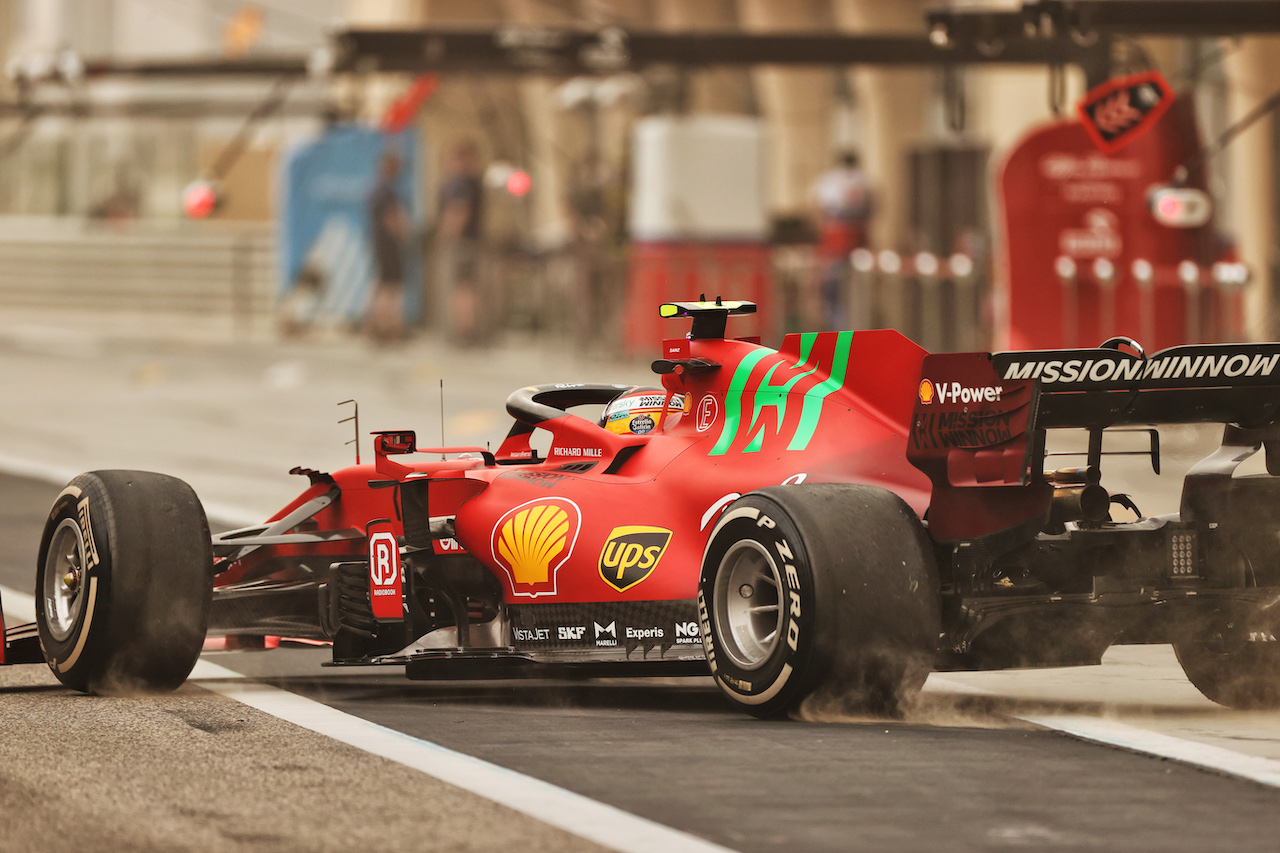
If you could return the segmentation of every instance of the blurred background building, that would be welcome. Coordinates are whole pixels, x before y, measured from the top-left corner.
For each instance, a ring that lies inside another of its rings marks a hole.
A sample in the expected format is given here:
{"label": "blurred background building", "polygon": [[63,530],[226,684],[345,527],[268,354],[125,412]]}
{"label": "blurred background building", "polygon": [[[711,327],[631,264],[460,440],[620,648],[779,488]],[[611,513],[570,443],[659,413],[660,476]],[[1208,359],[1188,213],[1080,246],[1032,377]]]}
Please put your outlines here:
{"label": "blurred background building", "polygon": [[[365,249],[289,244],[307,207],[344,194],[350,218],[356,217],[376,167],[331,171],[304,197],[285,183],[301,151],[339,130],[358,127],[394,134],[405,164],[406,311],[423,334],[443,334],[477,311],[475,344],[505,330],[537,332],[553,340],[651,351],[656,298],[695,298],[698,291],[760,301],[764,310],[755,332],[774,342],[780,332],[829,325],[895,325],[930,348],[978,348],[1007,341],[1000,324],[1008,303],[996,186],[1000,167],[1020,138],[1059,115],[1066,119],[1095,79],[1047,50],[1018,62],[908,63],[850,53],[847,62],[797,64],[753,59],[628,63],[628,34],[849,34],[948,38],[929,23],[930,3],[914,0],[73,0],[0,0],[0,56],[7,70],[0,105],[0,303],[99,310],[215,312],[244,327],[356,326],[374,273],[365,271],[340,300],[331,293],[344,256],[350,269],[372,267]],[[1206,164],[1221,257],[1243,261],[1252,278],[1214,328],[1182,322],[1190,338],[1280,336],[1277,265],[1280,131],[1267,114]],[[1265,32],[1215,33],[1122,37],[1106,44],[1112,72],[1155,66],[1177,90],[1192,93],[1202,138],[1213,140],[1280,86],[1280,40]],[[842,155],[852,152],[871,195],[839,273],[835,316],[823,298],[824,239],[820,186]],[[353,56],[343,33],[386,30],[479,32],[523,62],[470,63],[444,55],[444,40],[415,42],[418,65],[363,49]],[[574,67],[537,67],[562,33],[581,29],[593,39]],[[978,31],[965,48],[977,57],[1000,60],[1007,36]],[[462,174],[458,152],[473,145],[477,182]],[[1177,3],[1152,0],[1149,15],[1155,30]],[[379,157],[377,141],[337,160]],[[1083,49],[1099,34],[1083,29],[1068,34]],[[203,179],[212,194],[204,211],[193,183]],[[1016,13],[1022,3],[983,4]]]}

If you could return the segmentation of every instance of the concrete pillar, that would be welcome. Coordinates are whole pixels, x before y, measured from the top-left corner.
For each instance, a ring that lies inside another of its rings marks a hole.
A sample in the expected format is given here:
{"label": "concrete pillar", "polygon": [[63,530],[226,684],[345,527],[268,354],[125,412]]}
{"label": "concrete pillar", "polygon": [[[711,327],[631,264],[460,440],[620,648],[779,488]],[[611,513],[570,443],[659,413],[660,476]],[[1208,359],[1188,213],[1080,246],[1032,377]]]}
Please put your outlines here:
{"label": "concrete pillar", "polygon": [[[339,101],[354,100],[358,105],[360,118],[375,123],[407,85],[411,77],[403,74],[375,74],[366,76],[353,76],[339,82]],[[397,27],[418,26],[423,23],[424,3],[420,0],[347,0],[344,17],[345,25],[352,28],[369,27]]]}
{"label": "concrete pillar", "polygon": [[[766,119],[769,133],[769,190],[774,213],[797,214],[806,212],[809,207],[809,192],[815,180],[831,163],[830,138],[834,92],[833,71],[826,68],[785,68],[761,66],[752,70],[762,112]],[[824,0],[739,0],[738,10],[742,29],[749,32],[813,31],[830,29],[832,22],[829,3]]]}
{"label": "concrete pillar", "polygon": [[350,27],[394,26],[421,21],[426,13],[427,7],[434,4],[430,0],[348,0],[345,7],[344,21]]}
{"label": "concrete pillar", "polygon": [[[873,66],[853,66],[847,72],[855,103],[859,139],[852,140],[875,190],[876,207],[869,231],[869,244],[871,248],[903,250],[911,247],[908,151],[926,135],[928,111],[933,97],[934,70],[890,69]],[[832,0],[837,27],[843,31],[864,34],[880,32],[922,32],[926,4],[923,0],[900,0],[890,3],[877,0]],[[914,307],[910,304],[911,294],[897,276],[881,276],[867,298],[872,307],[871,322],[909,331]]]}
{"label": "concrete pillar", "polygon": [[[453,153],[464,140],[473,141],[479,147],[481,162],[488,163],[498,154],[499,140],[493,140],[481,118],[480,109],[496,103],[506,106],[498,111],[509,112],[516,101],[513,82],[509,78],[441,73],[438,87],[424,106],[419,119],[419,128],[424,138],[425,199],[428,218],[432,220],[438,215],[437,202],[442,179],[451,167]],[[496,26],[502,22],[503,9],[498,1],[464,3],[447,0],[422,0],[422,25],[431,27]],[[509,158],[520,152],[501,152]]]}
{"label": "concrete pillar", "polygon": [[26,58],[38,53],[51,54],[66,43],[68,27],[67,19],[68,13],[64,3],[53,0],[20,0],[7,7],[5,12],[12,22],[13,29],[10,33],[12,53],[15,57]]}
{"label": "concrete pillar", "polygon": [[[11,58],[17,56],[18,19],[19,9],[15,4],[5,5],[0,3],[0,63],[7,65]],[[15,88],[6,74],[0,77],[0,97],[11,99],[16,96]]]}
{"label": "concrete pillar", "polygon": [[[575,135],[567,115],[557,106],[554,95],[560,80],[536,75],[521,75],[516,85],[528,135],[527,158],[533,183],[531,220],[534,224],[533,240],[544,247],[563,246],[569,240],[570,226],[564,202],[568,185],[567,176],[582,142],[580,135]],[[571,25],[574,20],[558,8],[536,0],[502,0],[506,23],[521,25]]]}
{"label": "concrete pillar", "polygon": [[[976,67],[966,70],[968,101],[968,132],[992,145],[992,167],[998,167],[1013,146],[1032,129],[1055,118],[1049,102],[1049,69],[1010,67]],[[1066,74],[1066,90],[1059,118],[1068,119],[1074,117],[1074,105],[1085,92],[1084,76],[1078,69],[1068,66],[1064,70]]]}
{"label": "concrete pillar", "polygon": [[[849,73],[863,137],[858,143],[864,168],[872,179],[877,190],[877,212],[871,227],[870,242],[874,247],[902,249],[908,241],[908,172],[907,151],[925,135],[927,107],[933,95],[933,71],[877,68],[873,66],[854,66]],[[864,34],[878,32],[918,32],[923,30],[927,3],[923,0],[898,0],[892,3],[881,0],[832,0],[836,24],[840,30]]]}
{"label": "concrete pillar", "polygon": [[[689,113],[740,113],[750,108],[750,80],[748,71],[738,69],[714,69],[688,71],[688,100],[686,106]],[[734,31],[738,25],[737,11],[733,0],[657,0],[655,11],[655,23],[658,29],[670,32],[709,31]]]}
{"label": "concrete pillar", "polygon": [[[1237,224],[1238,247],[1241,258],[1253,271],[1253,280],[1246,290],[1246,332],[1250,339],[1275,340],[1280,333],[1280,301],[1274,295],[1277,254],[1275,118],[1273,114],[1258,121],[1236,138],[1223,155],[1229,158],[1229,187],[1218,203],[1232,206],[1230,221]],[[1280,38],[1247,38],[1225,61],[1229,90],[1229,122],[1236,122],[1274,90],[1275,80],[1280,79]]]}

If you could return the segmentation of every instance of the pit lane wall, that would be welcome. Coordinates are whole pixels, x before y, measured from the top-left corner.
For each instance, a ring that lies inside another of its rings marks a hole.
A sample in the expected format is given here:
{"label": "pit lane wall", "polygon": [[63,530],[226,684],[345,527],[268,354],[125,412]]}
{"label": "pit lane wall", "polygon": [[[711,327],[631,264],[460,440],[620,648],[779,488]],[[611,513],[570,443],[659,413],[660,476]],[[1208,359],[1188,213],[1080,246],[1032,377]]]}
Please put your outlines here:
{"label": "pit lane wall", "polygon": [[242,223],[223,228],[205,223],[198,228],[149,225],[143,222],[99,223],[65,219],[5,217],[0,232],[0,303],[9,308],[67,310],[79,312],[119,312],[223,318],[236,325],[251,325],[271,316],[276,278],[274,237],[272,228]]}

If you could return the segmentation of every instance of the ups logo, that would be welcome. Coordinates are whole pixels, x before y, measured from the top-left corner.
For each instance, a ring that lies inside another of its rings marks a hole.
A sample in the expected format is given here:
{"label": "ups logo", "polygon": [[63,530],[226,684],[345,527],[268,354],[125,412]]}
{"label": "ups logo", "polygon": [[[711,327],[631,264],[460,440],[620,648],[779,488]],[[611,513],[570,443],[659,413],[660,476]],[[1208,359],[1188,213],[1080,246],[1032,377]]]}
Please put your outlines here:
{"label": "ups logo", "polygon": [[600,575],[607,584],[620,592],[624,592],[647,578],[663,556],[672,536],[672,531],[662,528],[645,526],[621,526],[612,530],[600,555],[599,562]]}

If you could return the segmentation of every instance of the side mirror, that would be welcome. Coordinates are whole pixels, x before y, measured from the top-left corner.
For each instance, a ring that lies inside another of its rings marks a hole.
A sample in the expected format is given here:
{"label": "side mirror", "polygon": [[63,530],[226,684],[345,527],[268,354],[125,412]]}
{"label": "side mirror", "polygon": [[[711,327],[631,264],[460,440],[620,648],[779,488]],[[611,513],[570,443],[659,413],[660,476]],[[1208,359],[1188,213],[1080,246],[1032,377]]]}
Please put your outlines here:
{"label": "side mirror", "polygon": [[416,435],[414,431],[385,431],[372,433],[376,436],[375,443],[376,453],[380,455],[402,455],[416,452]]}

